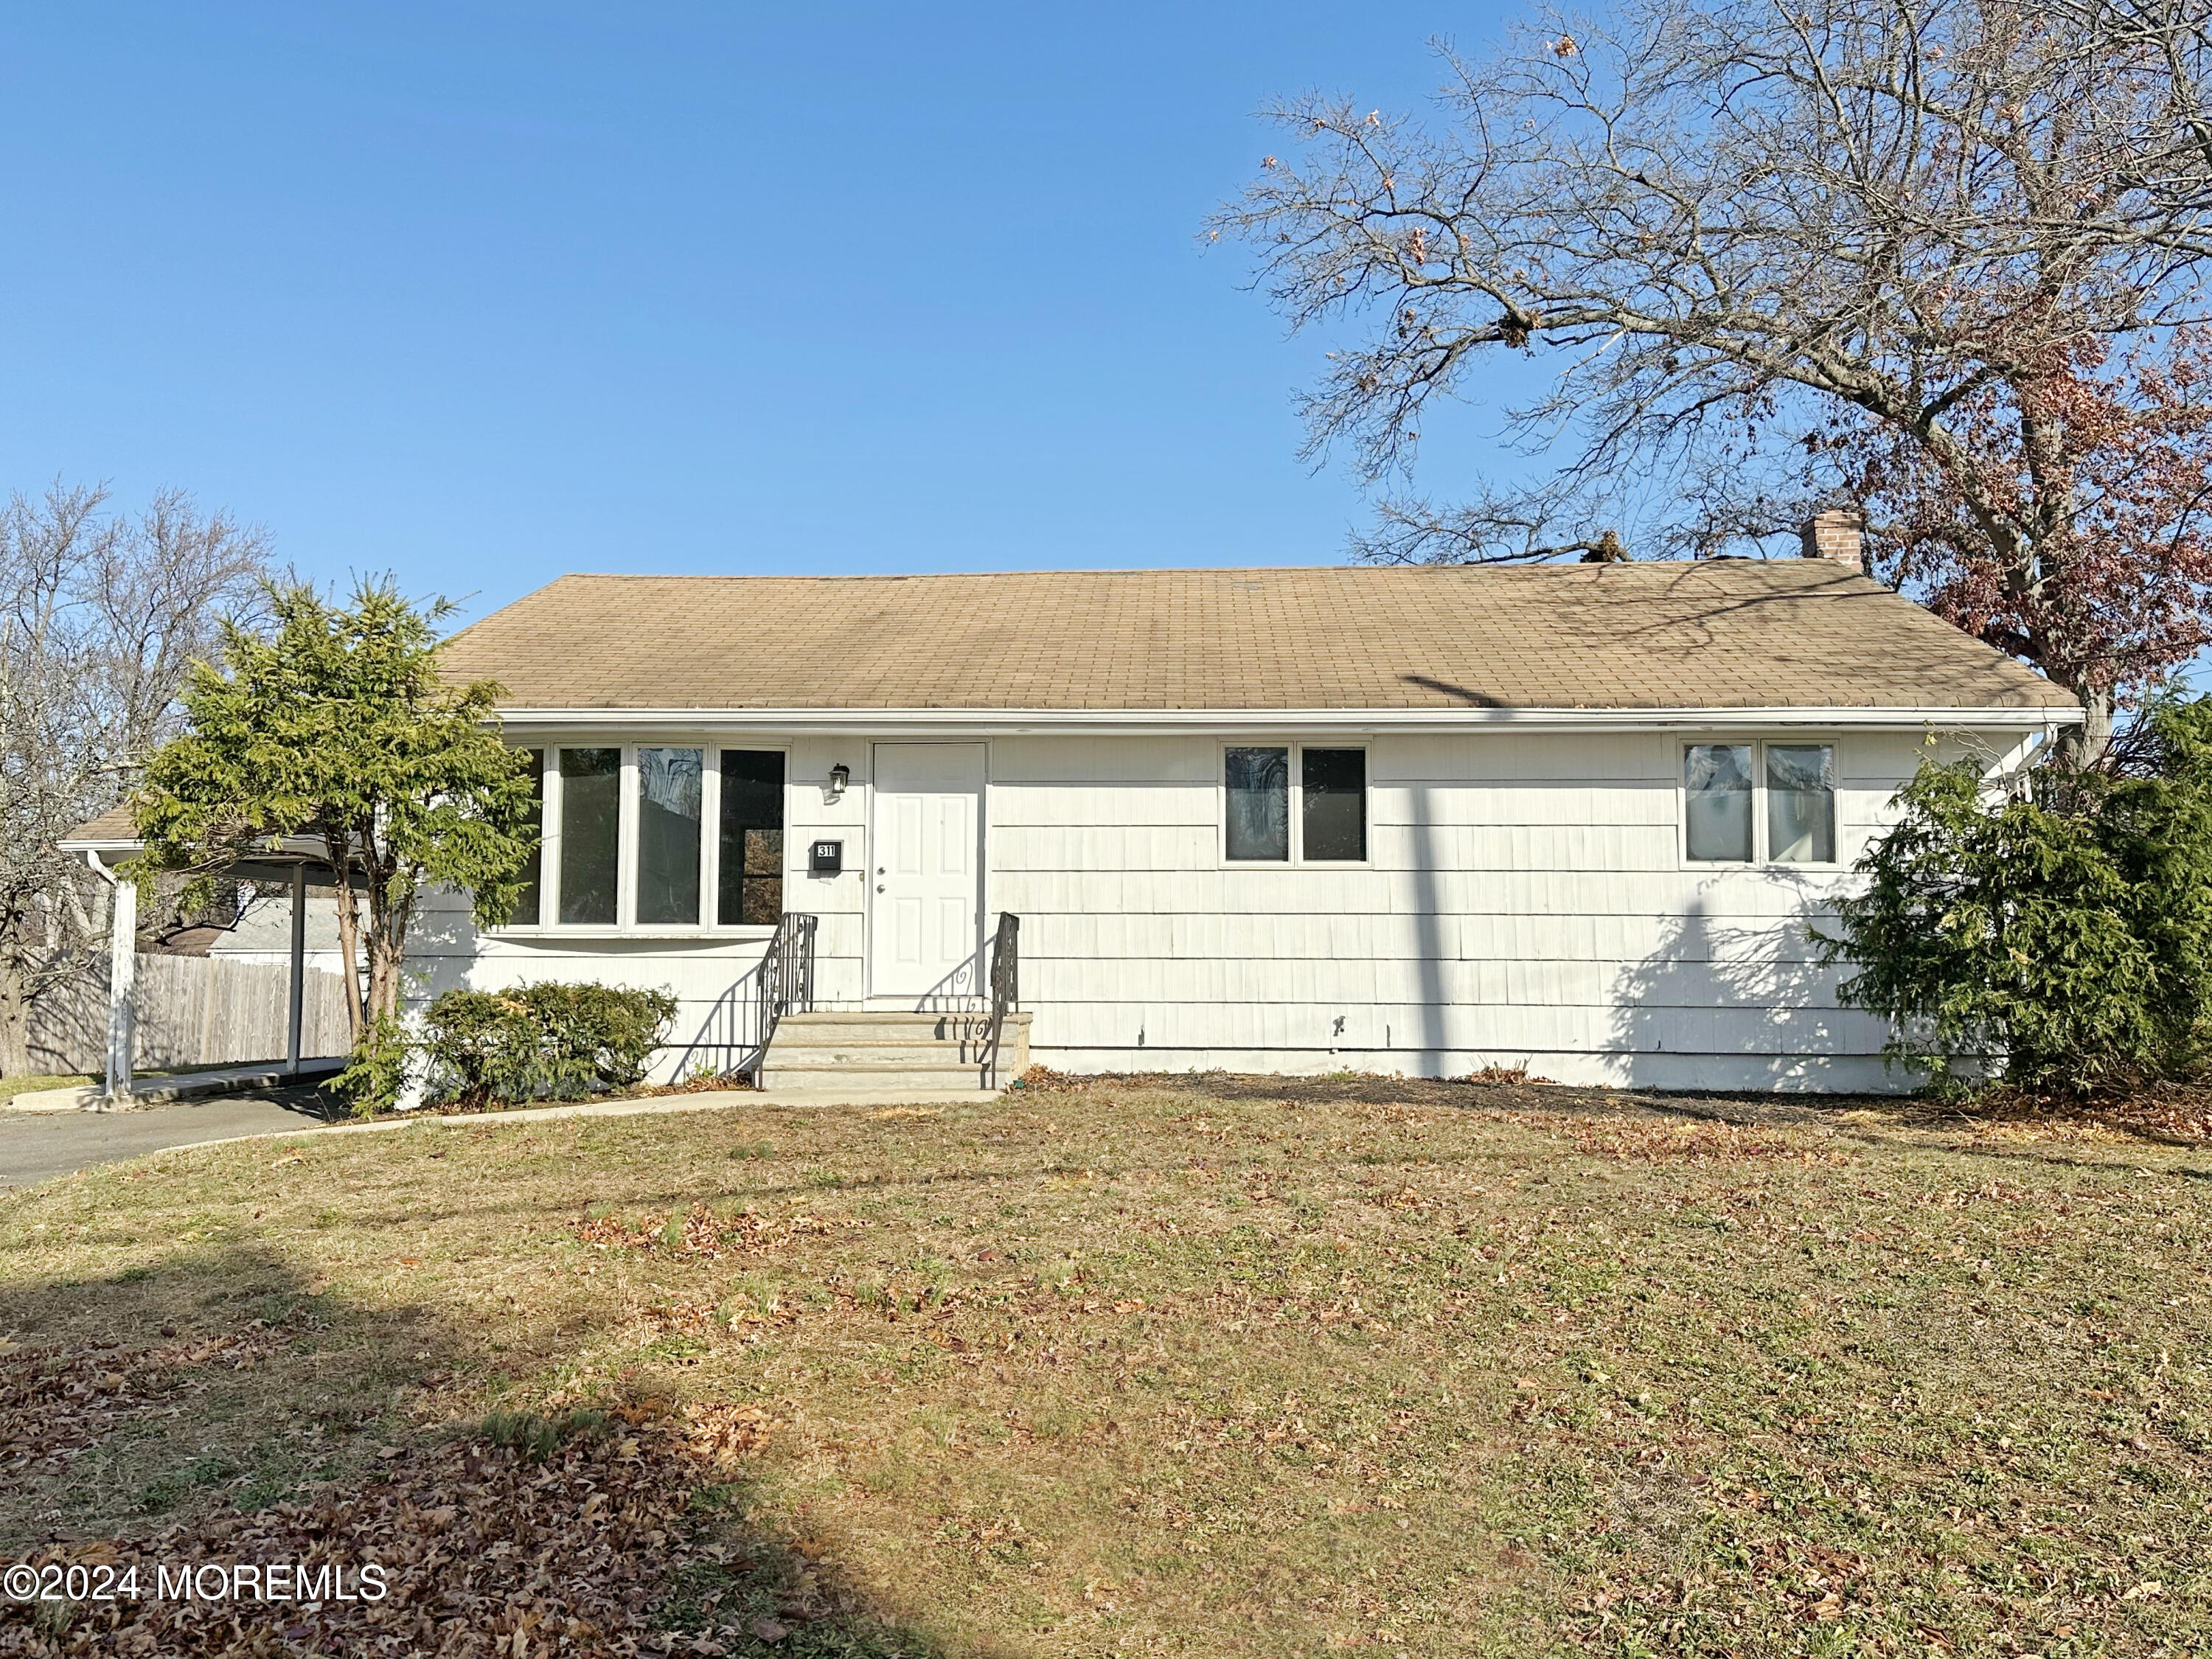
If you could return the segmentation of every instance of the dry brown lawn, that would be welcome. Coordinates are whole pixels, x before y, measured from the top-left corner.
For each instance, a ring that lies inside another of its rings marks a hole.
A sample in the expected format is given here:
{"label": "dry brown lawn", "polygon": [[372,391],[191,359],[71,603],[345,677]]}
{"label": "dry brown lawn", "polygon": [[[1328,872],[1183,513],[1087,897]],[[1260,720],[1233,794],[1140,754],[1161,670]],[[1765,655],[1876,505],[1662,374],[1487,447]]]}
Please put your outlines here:
{"label": "dry brown lawn", "polygon": [[[2207,1370],[2212,1152],[2108,1127],[1972,1122],[1867,1102],[1829,1107],[1461,1085],[1152,1078],[1030,1091],[984,1108],[799,1111],[750,1100],[690,1115],[342,1131],[162,1155],[1,1197],[0,1558],[88,1559],[90,1540],[170,1554],[380,1522],[416,1650],[545,1655],[621,1650],[618,1626],[688,1650],[769,1655],[2190,1654],[2212,1650],[2212,1379]],[[374,1622],[342,1638],[285,1620],[143,1629],[108,1608],[0,1609],[0,1651],[373,1651]],[[643,1564],[590,1618],[543,1583],[502,1613],[499,1540],[516,1492],[616,1489],[664,1489],[669,1513],[547,1498],[527,1524],[552,1555]],[[440,1527],[471,1540],[426,1565],[441,1480],[457,1486]],[[473,1562],[465,1607],[438,1576]]]}

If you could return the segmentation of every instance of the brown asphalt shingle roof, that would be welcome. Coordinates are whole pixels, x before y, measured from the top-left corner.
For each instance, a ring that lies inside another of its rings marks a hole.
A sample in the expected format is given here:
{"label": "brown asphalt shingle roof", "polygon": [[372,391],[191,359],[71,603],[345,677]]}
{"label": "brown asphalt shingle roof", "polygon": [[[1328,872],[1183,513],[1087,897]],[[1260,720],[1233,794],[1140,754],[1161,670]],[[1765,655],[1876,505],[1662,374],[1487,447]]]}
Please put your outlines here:
{"label": "brown asphalt shingle roof", "polygon": [[116,805],[71,830],[64,840],[65,843],[92,842],[137,842],[139,836],[132,809],[127,802]]}
{"label": "brown asphalt shingle roof", "polygon": [[469,627],[449,647],[448,676],[500,681],[507,708],[701,709],[1379,709],[1825,707],[2073,708],[2072,697],[1870,580],[1825,560],[1507,567],[1337,567],[862,577],[565,576]]}

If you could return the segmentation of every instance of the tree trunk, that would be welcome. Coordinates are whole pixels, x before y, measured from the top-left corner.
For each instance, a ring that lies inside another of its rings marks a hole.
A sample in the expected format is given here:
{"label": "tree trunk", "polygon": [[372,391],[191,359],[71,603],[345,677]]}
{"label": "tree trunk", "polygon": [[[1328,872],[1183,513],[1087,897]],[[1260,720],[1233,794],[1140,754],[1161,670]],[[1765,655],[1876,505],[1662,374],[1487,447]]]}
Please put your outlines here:
{"label": "tree trunk", "polygon": [[27,1076],[31,1069],[27,1048],[29,1008],[28,996],[20,975],[13,966],[0,963],[0,1077]]}
{"label": "tree trunk", "polygon": [[340,943],[341,970],[346,981],[349,1036],[351,1046],[358,1048],[366,1024],[361,970],[359,919],[351,880],[349,848],[325,842],[334,871],[335,901]]}
{"label": "tree trunk", "polygon": [[368,909],[366,928],[367,973],[366,1017],[370,1025],[398,1018],[402,975],[405,922],[402,907],[394,903],[392,890],[398,873],[390,854],[380,853],[372,842],[365,848],[370,855],[363,873]]}
{"label": "tree trunk", "polygon": [[2110,746],[2113,737],[2113,699],[2110,688],[2090,686],[2067,686],[2082,702],[2086,718],[2081,725],[2063,730],[2057,751],[2060,763],[2074,770],[2088,770],[2098,767]]}
{"label": "tree trunk", "polygon": [[398,1018],[404,962],[404,939],[391,939],[387,927],[372,926],[369,936],[369,1019]]}

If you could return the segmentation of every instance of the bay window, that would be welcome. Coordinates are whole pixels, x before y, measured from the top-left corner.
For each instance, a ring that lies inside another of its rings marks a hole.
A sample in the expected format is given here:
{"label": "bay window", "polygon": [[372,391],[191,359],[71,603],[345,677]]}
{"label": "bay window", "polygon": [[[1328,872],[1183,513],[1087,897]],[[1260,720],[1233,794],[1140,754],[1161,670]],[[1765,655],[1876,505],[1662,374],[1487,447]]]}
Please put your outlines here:
{"label": "bay window", "polygon": [[714,750],[703,743],[560,746],[530,752],[544,829],[540,847],[526,870],[511,925],[522,927],[664,931],[776,925],[781,916],[785,756],[779,750]]}

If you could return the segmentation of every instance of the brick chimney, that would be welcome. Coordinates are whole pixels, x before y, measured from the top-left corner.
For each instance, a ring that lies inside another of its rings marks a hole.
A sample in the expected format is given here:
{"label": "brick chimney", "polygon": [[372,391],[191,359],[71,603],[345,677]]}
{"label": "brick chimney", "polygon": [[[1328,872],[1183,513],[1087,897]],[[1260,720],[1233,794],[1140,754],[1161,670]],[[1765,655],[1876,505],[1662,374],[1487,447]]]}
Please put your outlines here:
{"label": "brick chimney", "polygon": [[1864,514],[1851,509],[1832,509],[1817,514],[1802,526],[1801,532],[1803,557],[1834,562],[1863,574],[1865,567],[1863,540]]}

